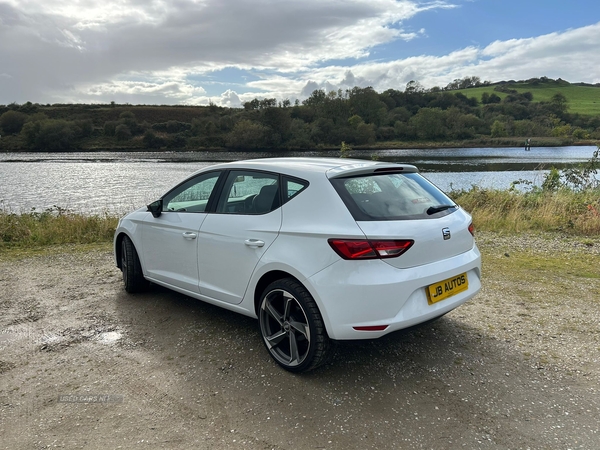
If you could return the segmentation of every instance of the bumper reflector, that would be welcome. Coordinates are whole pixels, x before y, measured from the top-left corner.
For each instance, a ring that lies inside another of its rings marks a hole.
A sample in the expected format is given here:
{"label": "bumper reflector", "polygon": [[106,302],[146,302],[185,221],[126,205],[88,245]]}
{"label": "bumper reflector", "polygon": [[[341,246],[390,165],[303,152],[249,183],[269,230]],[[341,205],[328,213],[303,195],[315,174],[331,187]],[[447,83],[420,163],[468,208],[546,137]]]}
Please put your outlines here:
{"label": "bumper reflector", "polygon": [[378,326],[360,326],[352,327],[356,330],[359,331],[384,331],[387,327],[388,329],[388,325],[380,325]]}

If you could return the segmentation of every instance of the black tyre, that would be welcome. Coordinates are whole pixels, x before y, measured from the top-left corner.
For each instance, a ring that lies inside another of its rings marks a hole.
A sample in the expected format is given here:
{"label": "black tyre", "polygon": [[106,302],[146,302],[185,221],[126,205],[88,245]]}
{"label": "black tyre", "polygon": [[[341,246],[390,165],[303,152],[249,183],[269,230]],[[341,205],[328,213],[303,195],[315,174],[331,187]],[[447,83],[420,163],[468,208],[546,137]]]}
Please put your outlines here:
{"label": "black tyre", "polygon": [[129,293],[134,293],[139,292],[145,289],[147,285],[147,282],[143,276],[143,274],[139,258],[136,250],[131,240],[128,236],[124,236],[122,241],[121,248],[121,267],[125,289]]}
{"label": "black tyre", "polygon": [[302,285],[292,278],[285,278],[272,283],[266,288],[261,297],[259,311],[259,324],[262,337],[266,347],[270,354],[279,365],[291,372],[304,372],[314,369],[328,361],[332,352],[332,344],[327,334],[322,317],[314,300],[310,294]]}

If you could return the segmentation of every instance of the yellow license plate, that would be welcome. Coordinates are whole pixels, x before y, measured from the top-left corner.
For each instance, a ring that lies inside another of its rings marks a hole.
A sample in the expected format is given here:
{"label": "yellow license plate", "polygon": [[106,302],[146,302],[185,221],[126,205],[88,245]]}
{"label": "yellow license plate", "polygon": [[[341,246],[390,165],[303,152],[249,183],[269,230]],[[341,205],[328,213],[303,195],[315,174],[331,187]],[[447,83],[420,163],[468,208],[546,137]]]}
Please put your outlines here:
{"label": "yellow license plate", "polygon": [[468,280],[467,273],[463,273],[459,275],[428,286],[426,289],[427,293],[428,301],[430,305],[441,301],[468,289]]}

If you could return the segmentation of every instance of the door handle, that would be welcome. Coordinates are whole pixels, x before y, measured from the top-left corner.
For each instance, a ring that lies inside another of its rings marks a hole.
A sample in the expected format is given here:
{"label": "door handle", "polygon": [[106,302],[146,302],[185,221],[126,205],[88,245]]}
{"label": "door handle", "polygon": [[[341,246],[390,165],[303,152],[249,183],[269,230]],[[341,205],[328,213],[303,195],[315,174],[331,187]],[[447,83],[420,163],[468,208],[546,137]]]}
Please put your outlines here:
{"label": "door handle", "polygon": [[191,240],[196,239],[197,235],[197,233],[191,232],[183,232],[183,235],[184,239],[189,240]]}
{"label": "door handle", "polygon": [[263,247],[265,244],[265,242],[261,240],[253,239],[247,239],[244,244],[250,247]]}

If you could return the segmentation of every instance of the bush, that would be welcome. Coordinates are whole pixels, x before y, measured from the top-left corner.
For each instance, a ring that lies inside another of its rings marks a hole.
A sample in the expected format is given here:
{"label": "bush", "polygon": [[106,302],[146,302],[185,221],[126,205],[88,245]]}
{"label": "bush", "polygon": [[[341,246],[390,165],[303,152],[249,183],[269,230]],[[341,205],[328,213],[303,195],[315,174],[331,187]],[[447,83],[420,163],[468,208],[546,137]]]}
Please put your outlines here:
{"label": "bush", "polygon": [[27,115],[21,112],[9,110],[0,116],[0,126],[5,134],[19,134],[28,117]]}
{"label": "bush", "polygon": [[132,134],[128,126],[124,124],[119,124],[115,129],[115,136],[118,141],[126,141],[132,138]]}
{"label": "bush", "polygon": [[77,131],[73,123],[63,120],[46,119],[41,121],[27,122],[23,127],[21,133],[25,139],[26,143],[29,148],[43,151],[63,151],[73,148],[77,137]]}
{"label": "bush", "polygon": [[242,120],[236,124],[233,129],[228,135],[227,140],[227,147],[234,148],[258,149],[267,147],[267,140],[269,132],[268,128],[261,124],[247,120]]}
{"label": "bush", "polygon": [[504,137],[508,136],[508,131],[507,133],[505,124],[497,120],[493,123],[491,130],[491,137]]}
{"label": "bush", "polygon": [[167,144],[167,148],[185,148],[186,146],[187,141],[185,137],[183,135],[179,134],[174,134],[176,135],[168,136],[166,144]]}
{"label": "bush", "polygon": [[144,135],[143,140],[144,146],[147,148],[152,148],[157,149],[165,146],[167,141],[163,138],[155,134],[152,130],[148,130]]}
{"label": "bush", "polygon": [[114,136],[118,122],[116,121],[109,121],[104,123],[104,134],[107,136]]}
{"label": "bush", "polygon": [[74,122],[74,124],[78,132],[77,134],[82,137],[87,137],[91,136],[94,130],[93,123],[91,119],[86,119],[82,120],[78,120]]}
{"label": "bush", "polygon": [[[192,129],[192,124],[184,122],[174,120],[170,120],[166,122],[152,124],[151,128],[155,131],[161,132],[165,132],[171,134],[179,133],[182,132],[187,131]],[[192,120],[197,120],[196,118]]]}

